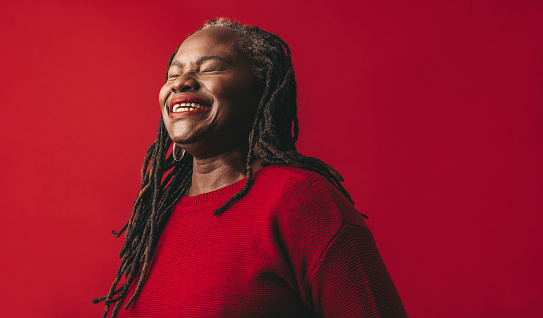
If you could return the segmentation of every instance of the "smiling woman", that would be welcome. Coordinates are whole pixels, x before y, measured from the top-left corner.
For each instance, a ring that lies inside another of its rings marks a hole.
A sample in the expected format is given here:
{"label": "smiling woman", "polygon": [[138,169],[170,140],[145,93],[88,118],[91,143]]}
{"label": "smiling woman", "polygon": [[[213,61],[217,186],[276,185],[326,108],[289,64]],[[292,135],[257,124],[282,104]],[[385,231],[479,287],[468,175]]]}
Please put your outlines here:
{"label": "smiling woman", "polygon": [[128,222],[118,235],[126,230],[126,241],[121,253],[121,264],[108,295],[93,302],[106,301],[105,317],[268,317],[406,317],[405,310],[361,214],[353,206],[349,195],[341,185],[342,178],[333,168],[318,159],[304,156],[297,152],[295,145],[298,135],[296,108],[296,88],[289,48],[280,37],[257,28],[221,19],[207,23],[184,41],[170,59],[166,81],[158,96],[162,113],[157,138],[147,152],[142,171],[142,186]]}
{"label": "smiling woman", "polygon": [[[180,46],[173,59],[168,72],[168,78],[160,93],[160,104],[162,108],[164,123],[172,140],[183,148],[195,158],[209,158],[232,151],[242,150],[242,156],[246,157],[247,140],[258,104],[259,94],[257,83],[253,77],[250,61],[244,56],[234,44],[241,37],[231,30],[224,28],[207,28],[192,35]],[[191,104],[187,110],[187,103]]]}

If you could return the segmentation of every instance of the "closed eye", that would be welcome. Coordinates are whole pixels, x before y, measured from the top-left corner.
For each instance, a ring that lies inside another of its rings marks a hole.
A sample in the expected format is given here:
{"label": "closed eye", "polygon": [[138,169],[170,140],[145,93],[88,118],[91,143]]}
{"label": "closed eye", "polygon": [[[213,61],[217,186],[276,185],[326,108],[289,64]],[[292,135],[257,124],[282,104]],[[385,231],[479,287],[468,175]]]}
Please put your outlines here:
{"label": "closed eye", "polygon": [[219,59],[215,58],[211,58],[202,62],[200,66],[200,72],[203,73],[209,73],[218,72],[226,70],[227,66],[225,62]]}
{"label": "closed eye", "polygon": [[201,72],[205,73],[209,73],[223,71],[226,69],[223,67],[206,67],[202,69]]}

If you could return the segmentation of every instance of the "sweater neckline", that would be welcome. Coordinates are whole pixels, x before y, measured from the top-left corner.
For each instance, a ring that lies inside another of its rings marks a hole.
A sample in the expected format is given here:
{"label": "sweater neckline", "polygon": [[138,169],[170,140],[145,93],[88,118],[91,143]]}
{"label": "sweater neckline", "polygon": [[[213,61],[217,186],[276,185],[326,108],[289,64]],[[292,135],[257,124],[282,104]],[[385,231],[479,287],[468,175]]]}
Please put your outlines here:
{"label": "sweater neckline", "polygon": [[[219,198],[226,196],[230,196],[237,192],[241,190],[246,183],[247,178],[243,178],[243,179],[219,189],[210,192],[204,193],[194,196],[183,196],[181,200],[185,206],[190,205],[200,205],[206,203],[210,203],[214,202]],[[256,181],[257,176],[266,171],[271,166],[266,166],[261,169],[253,173],[253,181]]]}

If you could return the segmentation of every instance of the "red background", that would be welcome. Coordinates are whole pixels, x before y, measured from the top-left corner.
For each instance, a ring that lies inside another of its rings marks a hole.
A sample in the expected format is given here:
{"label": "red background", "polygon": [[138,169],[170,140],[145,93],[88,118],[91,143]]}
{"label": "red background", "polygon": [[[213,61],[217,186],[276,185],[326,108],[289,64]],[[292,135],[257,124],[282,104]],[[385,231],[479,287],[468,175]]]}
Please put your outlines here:
{"label": "red background", "polygon": [[128,216],[139,185],[139,171],[146,148],[154,140],[159,113],[157,100],[169,55],[186,35],[214,16],[228,16],[279,34],[291,45],[299,89],[300,151],[329,162],[342,173],[359,210],[370,216],[368,222],[409,314],[413,317],[543,317],[542,178],[543,61],[542,1],[290,1],[163,1],[153,4],[142,1],[3,1],[0,6],[1,44],[0,54],[1,72],[2,186],[0,315],[4,317],[99,317],[104,305],[91,305],[91,298],[105,295],[116,272],[122,239],[114,239],[108,231],[121,228]]}

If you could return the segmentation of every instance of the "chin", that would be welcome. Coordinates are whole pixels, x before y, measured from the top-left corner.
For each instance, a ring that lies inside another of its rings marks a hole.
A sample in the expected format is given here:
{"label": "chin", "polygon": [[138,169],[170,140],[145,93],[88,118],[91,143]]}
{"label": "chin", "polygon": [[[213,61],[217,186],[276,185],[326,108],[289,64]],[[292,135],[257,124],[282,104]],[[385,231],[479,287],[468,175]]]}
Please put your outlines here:
{"label": "chin", "polygon": [[197,133],[196,134],[194,130],[186,129],[174,128],[170,130],[168,128],[168,133],[171,140],[176,143],[182,147],[186,147],[193,146],[199,143],[202,139],[203,133]]}

